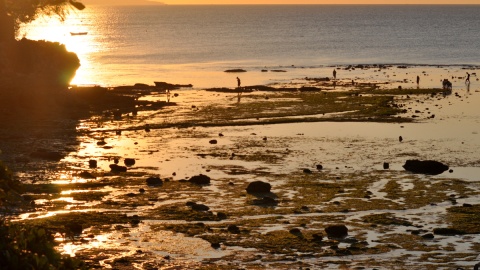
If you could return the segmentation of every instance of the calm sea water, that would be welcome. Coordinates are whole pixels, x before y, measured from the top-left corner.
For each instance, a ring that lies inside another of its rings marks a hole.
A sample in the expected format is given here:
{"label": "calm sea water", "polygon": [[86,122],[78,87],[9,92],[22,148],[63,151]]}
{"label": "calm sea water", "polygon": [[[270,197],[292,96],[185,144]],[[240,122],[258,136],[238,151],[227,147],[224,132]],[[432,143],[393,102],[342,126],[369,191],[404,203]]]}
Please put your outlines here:
{"label": "calm sea water", "polygon": [[[393,6],[328,5],[226,6],[154,6],[106,7],[92,6],[81,12],[73,13],[62,25],[43,19],[24,29],[27,38],[54,40],[66,44],[68,49],[77,53],[82,61],[82,65],[73,83],[96,83],[106,85],[130,84],[137,82],[151,83],[155,80],[177,83],[193,83],[198,87],[235,86],[234,74],[224,74],[224,69],[243,68],[250,72],[241,75],[252,83],[265,83],[274,78],[278,80],[287,79],[294,75],[307,75],[313,69],[329,65],[348,64],[402,63],[413,64],[480,65],[480,6],[405,5]],[[261,74],[260,69],[291,69],[296,68],[294,72],[282,74]],[[70,32],[84,32],[89,34],[82,36],[71,36]],[[297,68],[304,68],[300,73]]]}

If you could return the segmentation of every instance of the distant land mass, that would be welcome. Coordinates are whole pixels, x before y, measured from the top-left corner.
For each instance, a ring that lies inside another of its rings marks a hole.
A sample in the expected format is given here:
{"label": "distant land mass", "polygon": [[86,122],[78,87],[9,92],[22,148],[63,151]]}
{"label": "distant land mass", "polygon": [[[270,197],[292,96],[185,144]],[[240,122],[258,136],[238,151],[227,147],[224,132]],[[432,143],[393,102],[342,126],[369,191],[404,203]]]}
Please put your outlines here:
{"label": "distant land mass", "polygon": [[111,6],[126,5],[166,5],[163,3],[158,1],[150,0],[81,0],[78,2],[81,2],[87,6],[92,5],[107,5]]}

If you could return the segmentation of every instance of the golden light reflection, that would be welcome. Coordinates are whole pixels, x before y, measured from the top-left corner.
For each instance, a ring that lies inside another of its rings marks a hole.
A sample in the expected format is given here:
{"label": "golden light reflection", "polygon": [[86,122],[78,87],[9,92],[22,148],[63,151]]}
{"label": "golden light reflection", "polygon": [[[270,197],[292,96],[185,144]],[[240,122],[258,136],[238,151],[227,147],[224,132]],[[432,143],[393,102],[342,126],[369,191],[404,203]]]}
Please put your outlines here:
{"label": "golden light reflection", "polygon": [[[89,78],[93,78],[89,72],[92,66],[91,59],[91,54],[97,51],[100,46],[94,35],[96,31],[94,21],[92,17],[92,13],[86,12],[72,12],[62,21],[58,18],[45,16],[41,17],[27,25],[23,25],[17,36],[17,39],[25,38],[33,40],[43,40],[61,43],[65,45],[68,51],[76,53],[80,60],[81,67],[77,71],[76,75],[70,84],[92,84]],[[83,33],[80,35],[75,35],[75,33]]]}

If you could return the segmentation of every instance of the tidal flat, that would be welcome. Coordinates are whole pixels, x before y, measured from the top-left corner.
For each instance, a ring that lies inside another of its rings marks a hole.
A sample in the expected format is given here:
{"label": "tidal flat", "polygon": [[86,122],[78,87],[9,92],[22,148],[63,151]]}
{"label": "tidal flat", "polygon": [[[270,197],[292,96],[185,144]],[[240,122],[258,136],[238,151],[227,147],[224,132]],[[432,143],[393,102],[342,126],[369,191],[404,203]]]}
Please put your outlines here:
{"label": "tidal flat", "polygon": [[[472,269],[480,260],[480,199],[479,120],[480,88],[475,67],[388,66],[383,68],[362,66],[356,68],[338,67],[339,79],[326,81],[322,78],[293,78],[287,83],[274,83],[260,91],[261,86],[245,87],[242,92],[237,89],[173,89],[169,102],[164,91],[152,91],[141,95],[138,100],[143,103],[133,111],[124,111],[119,115],[112,109],[96,111],[81,119],[63,118],[35,120],[35,126],[20,122],[10,123],[10,130],[2,130],[2,158],[12,167],[25,189],[24,199],[32,202],[30,210],[14,215],[15,222],[44,226],[55,235],[61,252],[83,259],[94,269],[462,269]],[[449,166],[449,170],[437,175],[418,174],[407,171],[402,167],[406,160],[437,160]],[[30,154],[38,149],[64,153],[60,160],[50,160]],[[268,192],[247,192],[247,188],[253,181],[261,181],[272,186]],[[441,88],[441,80],[447,77],[454,82],[451,92]],[[469,85],[463,84],[465,70],[474,74]],[[165,102],[164,106],[155,107],[147,102]],[[340,228],[341,234],[331,233],[329,228]],[[191,180],[199,177],[209,180],[199,183]],[[418,73],[422,76],[419,85],[414,81]]]}

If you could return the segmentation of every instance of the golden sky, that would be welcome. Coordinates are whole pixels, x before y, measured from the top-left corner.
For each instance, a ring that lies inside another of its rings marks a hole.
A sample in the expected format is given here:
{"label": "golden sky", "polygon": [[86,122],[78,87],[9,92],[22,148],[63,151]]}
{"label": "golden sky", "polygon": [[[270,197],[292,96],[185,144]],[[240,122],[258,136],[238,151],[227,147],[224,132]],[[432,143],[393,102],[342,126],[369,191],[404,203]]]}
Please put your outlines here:
{"label": "golden sky", "polygon": [[170,5],[189,4],[480,4],[480,0],[157,0],[165,3]]}

